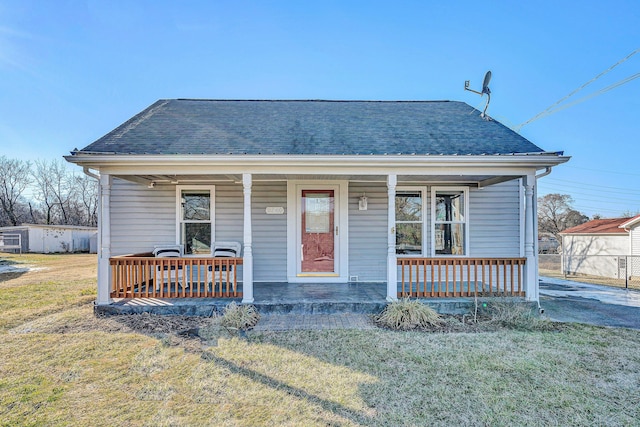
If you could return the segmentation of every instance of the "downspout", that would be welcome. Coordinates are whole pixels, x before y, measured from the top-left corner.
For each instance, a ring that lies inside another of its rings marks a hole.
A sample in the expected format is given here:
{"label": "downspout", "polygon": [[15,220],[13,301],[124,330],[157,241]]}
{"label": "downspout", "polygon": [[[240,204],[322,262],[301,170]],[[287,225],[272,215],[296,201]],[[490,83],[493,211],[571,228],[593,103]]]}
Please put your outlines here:
{"label": "downspout", "polygon": [[550,174],[552,170],[552,167],[546,167],[546,171],[540,174],[535,176],[536,180],[540,178],[544,177]]}
{"label": "downspout", "polygon": [[95,178],[93,179],[99,180],[100,176],[94,173],[89,170],[89,167],[85,166],[83,168],[83,173],[90,177]]}
{"label": "downspout", "polygon": [[[537,193],[537,180],[546,176],[550,174],[552,170],[552,167],[546,166],[545,171],[540,174],[535,176],[536,182],[536,195]],[[540,315],[544,313],[544,309],[542,308],[540,304],[540,299],[538,295],[537,304]],[[539,282],[538,285],[539,287]]]}

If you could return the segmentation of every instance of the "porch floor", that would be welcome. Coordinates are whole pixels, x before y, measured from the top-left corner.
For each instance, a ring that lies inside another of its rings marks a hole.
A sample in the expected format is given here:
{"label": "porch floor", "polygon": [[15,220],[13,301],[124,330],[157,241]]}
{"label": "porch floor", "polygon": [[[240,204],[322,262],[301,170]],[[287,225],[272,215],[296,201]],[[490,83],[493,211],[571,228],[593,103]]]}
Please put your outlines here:
{"label": "porch floor", "polygon": [[[273,283],[254,283],[254,304],[261,314],[324,314],[347,313],[380,313],[386,305],[386,283],[289,283],[275,282]],[[127,314],[148,312],[158,314],[190,315],[195,316],[210,316],[215,312],[220,312],[232,301],[241,302],[242,298],[170,298],[164,299],[150,298],[114,299],[112,304],[95,306],[96,312],[106,314]],[[440,313],[455,313],[460,314],[469,312],[473,304],[473,298],[426,298],[420,299]],[[242,287],[239,283],[238,291],[242,291]]]}

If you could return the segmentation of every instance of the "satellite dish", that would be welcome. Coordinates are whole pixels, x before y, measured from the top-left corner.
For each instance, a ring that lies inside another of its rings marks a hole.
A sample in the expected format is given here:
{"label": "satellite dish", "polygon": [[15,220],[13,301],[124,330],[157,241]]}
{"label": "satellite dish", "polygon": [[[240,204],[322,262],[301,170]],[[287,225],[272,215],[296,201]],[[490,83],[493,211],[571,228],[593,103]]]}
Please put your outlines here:
{"label": "satellite dish", "polygon": [[484,78],[482,87],[482,91],[477,91],[469,88],[470,82],[469,80],[465,81],[465,90],[470,91],[479,95],[482,96],[485,94],[487,95],[487,102],[483,111],[480,116],[487,120],[491,120],[486,114],[490,101],[490,96],[491,92],[489,87],[489,83],[491,79],[492,75],[491,71],[487,71]]}

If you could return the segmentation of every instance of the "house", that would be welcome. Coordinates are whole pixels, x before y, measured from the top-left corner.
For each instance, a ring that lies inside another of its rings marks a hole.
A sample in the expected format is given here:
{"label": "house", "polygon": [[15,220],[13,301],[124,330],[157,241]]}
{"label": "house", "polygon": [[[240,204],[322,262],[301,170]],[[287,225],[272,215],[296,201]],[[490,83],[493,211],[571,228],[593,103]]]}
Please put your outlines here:
{"label": "house", "polygon": [[[90,145],[64,158],[100,180],[99,270],[97,304],[111,304],[112,298],[133,297],[175,298],[212,297],[242,297],[242,302],[253,302],[254,287],[280,283],[320,284],[385,283],[388,301],[404,295],[419,297],[458,297],[480,295],[510,295],[538,301],[536,234],[536,179],[569,159],[560,152],[547,152],[496,121],[480,117],[480,112],[464,103],[448,101],[278,101],[170,99],[157,102]],[[240,242],[241,253],[225,251],[225,257],[211,256],[218,242]],[[152,251],[173,246],[175,257],[157,258]]]}
{"label": "house", "polygon": [[[42,253],[85,252],[97,253],[97,227],[92,227],[65,225],[35,224],[23,224],[19,226],[14,226],[0,227],[0,234],[8,238],[3,241],[9,242],[9,236],[20,236],[20,240],[21,249],[16,250],[21,252]],[[16,243],[19,240],[13,239]],[[0,250],[4,249],[1,245]]]}
{"label": "house", "polygon": [[621,278],[640,275],[640,263],[627,263],[640,254],[640,215],[634,217],[599,219],[593,220],[567,229],[560,233],[562,240],[562,271],[568,274],[582,274],[613,278]]}

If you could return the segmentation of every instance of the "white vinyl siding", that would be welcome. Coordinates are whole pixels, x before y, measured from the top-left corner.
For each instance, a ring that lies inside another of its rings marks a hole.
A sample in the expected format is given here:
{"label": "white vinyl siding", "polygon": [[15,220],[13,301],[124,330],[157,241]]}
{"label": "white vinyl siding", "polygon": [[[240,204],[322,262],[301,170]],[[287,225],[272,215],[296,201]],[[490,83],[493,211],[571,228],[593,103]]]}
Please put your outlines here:
{"label": "white vinyl siding", "polygon": [[469,257],[520,257],[520,221],[520,202],[519,180],[514,180],[478,189],[470,188],[469,193]]}
{"label": "white vinyl siding", "polygon": [[[254,281],[259,282],[273,282],[278,281],[287,282],[287,210],[291,207],[287,207],[287,182],[254,182],[252,188],[252,219],[253,247]],[[282,214],[266,214],[266,207],[283,207],[286,211]],[[243,219],[242,212],[237,218],[241,228]]]}
{"label": "white vinyl siding", "polygon": [[155,245],[170,244],[176,244],[176,195],[175,186],[165,186],[157,185],[152,190],[144,185],[129,182],[114,178],[112,183],[111,198],[111,254],[115,256],[127,254],[151,252]]}
{"label": "white vinyl siding", "polygon": [[[380,282],[386,280],[387,245],[387,210],[388,204],[386,183],[349,183],[349,276],[357,276],[359,282]],[[364,192],[368,200],[367,210],[360,211],[358,206],[359,198]]]}
{"label": "white vinyl siding", "polygon": [[[136,184],[114,178],[111,195],[111,239],[113,255],[149,252],[158,244],[176,244],[176,186],[158,184],[152,190],[141,184]],[[349,183],[349,276],[357,276],[360,282],[386,281],[387,252],[387,188],[385,183]],[[478,190],[471,188],[469,192],[469,257],[517,257],[520,253],[520,204],[518,179]],[[254,182],[252,188],[252,201],[254,280],[258,282],[287,281],[287,194],[287,182]],[[243,242],[243,185],[227,182],[214,182],[215,188],[215,240]],[[430,209],[426,208],[425,254],[431,253],[431,226]],[[369,200],[367,210],[358,210],[358,199],[364,192]],[[284,207],[285,214],[266,214],[266,207]],[[430,199],[425,202],[430,207]]]}
{"label": "white vinyl siding", "polygon": [[636,256],[640,255],[640,226],[635,226],[637,227],[632,228],[629,233],[630,234],[631,244],[631,255],[636,255]]}

